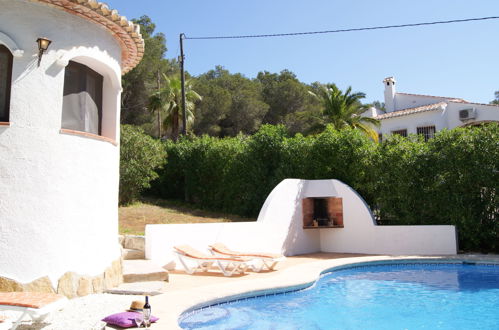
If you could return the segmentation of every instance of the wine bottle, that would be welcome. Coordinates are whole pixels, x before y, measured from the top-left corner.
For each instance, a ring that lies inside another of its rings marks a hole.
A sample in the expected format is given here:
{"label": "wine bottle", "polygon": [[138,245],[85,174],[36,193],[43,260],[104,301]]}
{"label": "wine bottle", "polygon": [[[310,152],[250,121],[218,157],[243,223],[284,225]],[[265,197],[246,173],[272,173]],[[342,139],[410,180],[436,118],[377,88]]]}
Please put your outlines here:
{"label": "wine bottle", "polygon": [[149,299],[147,295],[145,298],[145,304],[143,307],[143,313],[144,321],[146,328],[149,326],[151,314],[151,307],[149,303]]}

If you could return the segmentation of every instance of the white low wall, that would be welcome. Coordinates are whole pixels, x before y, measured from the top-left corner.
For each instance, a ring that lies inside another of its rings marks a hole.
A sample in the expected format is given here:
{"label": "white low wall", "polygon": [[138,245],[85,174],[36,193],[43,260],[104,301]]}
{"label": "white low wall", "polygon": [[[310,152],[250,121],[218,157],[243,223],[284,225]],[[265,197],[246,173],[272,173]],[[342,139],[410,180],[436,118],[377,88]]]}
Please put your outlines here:
{"label": "white low wall", "polygon": [[[188,244],[202,251],[206,251],[207,246],[215,242],[223,242],[232,249],[281,253],[288,256],[317,252],[333,252],[400,255],[405,254],[423,254],[427,255],[456,254],[457,250],[455,226],[377,226],[366,203],[352,188],[337,180],[311,180],[285,179],[277,186],[266,199],[256,222],[188,224],[146,225],[146,257],[161,265],[170,269],[176,266],[176,260],[172,250],[175,245]],[[344,228],[303,229],[302,214],[302,199],[308,197],[343,197],[343,206]]]}
{"label": "white low wall", "polygon": [[344,231],[329,229],[321,229],[320,237],[321,243],[321,250],[324,252],[381,254],[398,255],[451,255],[457,253],[457,244],[455,230],[455,226],[449,226],[444,225],[440,226],[375,226],[361,233],[357,233],[350,231]]}
{"label": "white low wall", "polygon": [[210,223],[188,224],[152,225],[146,225],[146,258],[152,260],[159,265],[164,266],[169,269],[173,268],[172,261],[176,261],[176,257],[173,253],[173,246],[187,244],[203,252],[208,253],[207,249],[208,245],[218,242],[222,242],[231,248],[243,250],[257,250],[281,253],[281,247],[280,245],[283,240],[282,235],[277,231],[272,230],[273,226],[264,224],[257,222],[242,222],[238,223]]}

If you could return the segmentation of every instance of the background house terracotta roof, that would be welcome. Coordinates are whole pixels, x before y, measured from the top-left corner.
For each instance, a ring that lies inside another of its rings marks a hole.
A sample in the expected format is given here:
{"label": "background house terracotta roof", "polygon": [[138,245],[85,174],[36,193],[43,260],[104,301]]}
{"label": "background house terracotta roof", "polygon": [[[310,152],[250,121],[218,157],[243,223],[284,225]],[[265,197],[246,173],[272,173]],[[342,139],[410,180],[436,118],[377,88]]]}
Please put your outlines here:
{"label": "background house terracotta roof", "polygon": [[142,59],[144,52],[144,41],[140,33],[140,26],[130,21],[124,16],[119,15],[118,11],[109,8],[107,4],[93,0],[30,0],[30,1],[42,3],[65,11],[88,20],[94,23],[99,24],[107,28],[119,43],[122,50],[122,73],[125,74],[136,66]]}
{"label": "background house terracotta roof", "polygon": [[448,99],[448,101],[464,103],[469,103],[465,100],[460,98],[449,97],[437,96],[430,95],[416,94],[409,93],[397,92],[396,94],[408,95],[413,96],[421,96],[426,97],[439,98]]}
{"label": "background house terracotta roof", "polygon": [[415,113],[430,111],[441,109],[441,108],[446,106],[448,104],[445,102],[440,102],[432,104],[417,107],[404,109],[386,113],[375,117],[373,118],[377,119],[381,119],[379,120],[396,117],[403,116]]}
{"label": "background house terracotta roof", "polygon": [[474,105],[479,105],[495,107],[499,107],[499,104],[491,104],[471,102],[466,101],[462,102],[462,101],[457,102],[454,100],[449,100],[449,102],[460,103],[464,103]]}

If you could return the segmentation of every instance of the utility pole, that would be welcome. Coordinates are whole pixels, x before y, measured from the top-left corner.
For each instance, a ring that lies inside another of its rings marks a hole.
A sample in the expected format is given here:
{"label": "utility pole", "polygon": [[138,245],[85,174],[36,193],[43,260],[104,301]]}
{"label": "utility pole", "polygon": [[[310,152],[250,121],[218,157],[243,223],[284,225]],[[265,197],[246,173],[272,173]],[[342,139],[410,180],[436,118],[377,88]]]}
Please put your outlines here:
{"label": "utility pole", "polygon": [[[182,133],[185,137],[186,135],[186,106],[185,83],[185,79],[184,64],[185,58],[183,48],[183,41],[185,37],[185,34],[181,33],[179,37],[180,45],[180,59],[181,79],[181,83],[182,103],[183,123]],[[184,176],[184,200],[189,202],[189,194],[187,186],[187,172]]]}
{"label": "utility pole", "polygon": [[[159,108],[157,109],[158,125],[158,139],[161,139],[161,116],[160,111],[161,113],[161,108]],[[158,68],[157,77],[158,94],[158,98],[159,96],[161,99],[161,94],[160,75],[160,71]]]}
{"label": "utility pole", "polygon": [[179,37],[180,45],[180,61],[181,77],[181,81],[182,103],[182,114],[183,124],[182,133],[185,137],[187,128],[186,111],[186,104],[185,83],[185,77],[184,66],[185,58],[183,48],[183,41],[185,38],[185,34],[181,33]]}

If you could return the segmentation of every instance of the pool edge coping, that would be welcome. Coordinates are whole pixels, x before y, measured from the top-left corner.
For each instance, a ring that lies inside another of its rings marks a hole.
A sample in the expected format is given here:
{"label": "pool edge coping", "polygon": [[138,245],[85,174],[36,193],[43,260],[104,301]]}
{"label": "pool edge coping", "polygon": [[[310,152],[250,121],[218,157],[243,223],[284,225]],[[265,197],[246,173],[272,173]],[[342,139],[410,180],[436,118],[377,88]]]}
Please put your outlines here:
{"label": "pool edge coping", "polygon": [[[171,292],[157,296],[157,300],[177,299],[178,303],[164,315],[155,315],[163,318],[162,326],[166,326],[170,329],[181,329],[179,323],[184,315],[200,309],[208,308],[222,303],[268,295],[282,294],[305,289],[312,286],[325,274],[337,270],[370,264],[398,263],[406,261],[413,263],[459,263],[468,262],[478,264],[488,264],[499,265],[499,256],[494,255],[484,258],[484,255],[450,255],[428,256],[400,256],[373,255],[369,256],[319,260],[293,266],[276,272],[275,276],[264,278],[257,278],[245,281],[243,285],[239,283],[221,283]],[[155,305],[161,304],[158,300]]]}

